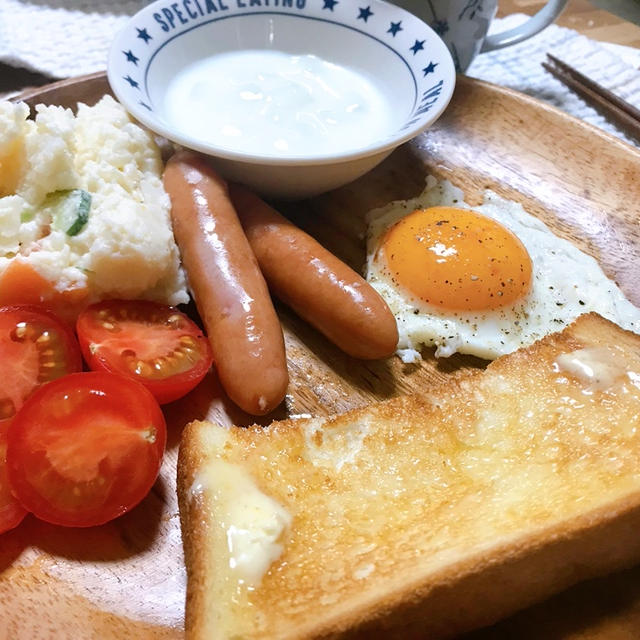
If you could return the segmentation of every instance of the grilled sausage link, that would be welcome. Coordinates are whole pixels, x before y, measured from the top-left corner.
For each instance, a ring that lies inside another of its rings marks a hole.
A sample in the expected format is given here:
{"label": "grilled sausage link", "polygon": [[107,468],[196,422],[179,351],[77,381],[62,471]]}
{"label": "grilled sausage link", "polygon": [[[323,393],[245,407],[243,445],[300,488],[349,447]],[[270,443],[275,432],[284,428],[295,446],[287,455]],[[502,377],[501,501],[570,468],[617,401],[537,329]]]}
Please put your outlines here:
{"label": "grilled sausage link", "polygon": [[283,334],[265,282],[229,197],[226,183],[197,153],[179,152],[168,161],[164,174],[164,184],[172,202],[172,219],[174,232],[193,296],[211,344],[221,384],[230,397],[240,408],[253,415],[263,415],[274,409],[285,397],[288,381]]}
{"label": "grilled sausage link", "polygon": [[272,293],[349,355],[363,359],[384,358],[394,353],[399,338],[395,318],[384,300],[363,278],[309,235],[296,226],[243,186],[232,184],[229,188],[230,195],[250,244]]}

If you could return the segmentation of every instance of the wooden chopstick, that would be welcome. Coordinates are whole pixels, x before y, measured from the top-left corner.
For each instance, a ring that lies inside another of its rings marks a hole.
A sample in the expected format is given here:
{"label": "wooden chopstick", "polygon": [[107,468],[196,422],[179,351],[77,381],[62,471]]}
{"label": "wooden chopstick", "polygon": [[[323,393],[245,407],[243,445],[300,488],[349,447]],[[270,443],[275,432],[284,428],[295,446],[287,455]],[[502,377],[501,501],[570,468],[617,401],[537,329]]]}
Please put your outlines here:
{"label": "wooden chopstick", "polygon": [[640,141],[640,110],[592,80],[577,70],[550,54],[546,54],[552,64],[543,62],[541,66],[568,87],[581,96],[593,106],[600,111],[622,130],[629,135]]}

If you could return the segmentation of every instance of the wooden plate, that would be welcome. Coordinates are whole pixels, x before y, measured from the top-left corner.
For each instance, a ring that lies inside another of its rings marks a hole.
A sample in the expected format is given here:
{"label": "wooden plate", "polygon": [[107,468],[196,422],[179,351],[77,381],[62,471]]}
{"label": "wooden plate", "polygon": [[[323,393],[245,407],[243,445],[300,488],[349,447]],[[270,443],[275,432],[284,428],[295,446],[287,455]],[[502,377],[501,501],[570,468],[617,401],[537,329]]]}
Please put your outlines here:
{"label": "wooden plate", "polygon": [[[382,165],[355,183],[319,198],[280,207],[338,255],[359,269],[364,262],[363,213],[396,198],[409,198],[422,190],[426,173],[447,178],[465,190],[468,202],[477,201],[486,186],[516,201],[595,257],[635,304],[640,306],[640,242],[637,210],[640,197],[640,153],[627,145],[544,104],[507,89],[461,77],[452,102],[444,117],[427,133],[392,154]],[[166,409],[171,434],[163,468],[152,493],[134,511],[103,527],[76,530],[49,526],[31,517],[0,539],[0,638],[180,638],[182,629],[185,582],[175,487],[175,466],[181,429],[189,420],[207,417],[227,423],[248,424],[252,420],[228,403],[212,374],[190,395]],[[439,362],[430,357],[420,366],[403,366],[396,357],[384,362],[364,363],[346,357],[289,311],[278,308],[285,331],[291,382],[287,403],[269,419],[300,413],[328,414],[413,390],[427,392],[430,386],[467,367],[482,366],[482,361],[458,356]],[[468,638],[637,638],[640,627],[640,567],[582,585]],[[22,95],[32,106],[39,102],[72,106],[78,101],[93,103],[109,90],[103,73],[59,83]]]}

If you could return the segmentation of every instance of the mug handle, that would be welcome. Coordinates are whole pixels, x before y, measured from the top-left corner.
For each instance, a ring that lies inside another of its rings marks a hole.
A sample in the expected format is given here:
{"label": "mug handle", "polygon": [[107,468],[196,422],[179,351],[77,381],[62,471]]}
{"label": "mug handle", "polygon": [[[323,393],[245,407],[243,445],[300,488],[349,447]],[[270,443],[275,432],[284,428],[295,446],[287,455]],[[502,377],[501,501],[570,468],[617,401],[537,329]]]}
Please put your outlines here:
{"label": "mug handle", "polygon": [[534,35],[546,27],[554,21],[561,12],[566,4],[568,0],[550,0],[547,4],[534,15],[530,17],[527,21],[515,28],[496,34],[487,37],[485,40],[481,49],[481,53],[506,47],[520,42]]}

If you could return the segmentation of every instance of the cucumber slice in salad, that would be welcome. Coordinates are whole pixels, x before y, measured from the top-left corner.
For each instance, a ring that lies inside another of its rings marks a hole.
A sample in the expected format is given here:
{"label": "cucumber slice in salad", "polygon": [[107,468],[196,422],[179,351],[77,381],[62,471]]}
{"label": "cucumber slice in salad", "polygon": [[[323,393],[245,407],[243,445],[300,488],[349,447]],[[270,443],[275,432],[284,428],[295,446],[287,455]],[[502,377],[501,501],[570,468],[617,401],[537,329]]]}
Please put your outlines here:
{"label": "cucumber slice in salad", "polygon": [[48,194],[45,206],[51,209],[52,213],[52,226],[56,229],[64,231],[69,236],[74,236],[81,232],[88,220],[92,197],[90,193],[82,189],[67,190],[58,191]]}

